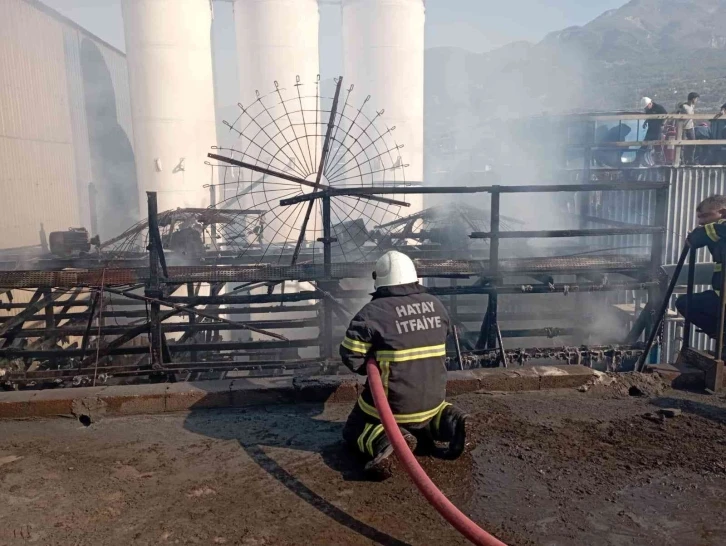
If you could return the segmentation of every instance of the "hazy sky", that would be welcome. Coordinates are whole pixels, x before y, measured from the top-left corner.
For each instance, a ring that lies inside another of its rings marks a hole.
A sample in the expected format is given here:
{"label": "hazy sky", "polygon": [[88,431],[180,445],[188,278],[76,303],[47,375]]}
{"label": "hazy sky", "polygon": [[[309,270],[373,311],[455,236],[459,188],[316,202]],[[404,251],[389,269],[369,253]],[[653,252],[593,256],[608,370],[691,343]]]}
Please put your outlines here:
{"label": "hazy sky", "polygon": [[[607,10],[623,5],[626,0],[515,0],[496,2],[489,0],[426,0],[426,47],[454,46],[477,52],[484,52],[516,40],[538,41],[551,31],[585,23]],[[119,49],[124,49],[124,39],[120,0],[41,0],[45,3]],[[321,5],[320,53],[322,78],[329,78],[340,73],[342,67],[340,6]],[[216,65],[235,70],[236,60],[232,3],[215,0],[215,16],[213,37]],[[235,104],[237,100],[235,86],[217,74],[217,84],[219,104]]]}
{"label": "hazy sky", "polygon": [[[480,0],[427,0],[427,47],[448,46],[457,46],[477,52],[482,52],[515,40],[539,40],[548,32],[570,26],[584,24],[604,11],[625,4],[624,0],[518,0],[499,2]],[[121,17],[120,0],[41,0],[117,47],[123,49],[123,31]],[[339,7],[323,5],[321,9],[322,35],[334,38],[339,35]],[[220,18],[227,10],[221,1],[215,1],[217,11]]]}

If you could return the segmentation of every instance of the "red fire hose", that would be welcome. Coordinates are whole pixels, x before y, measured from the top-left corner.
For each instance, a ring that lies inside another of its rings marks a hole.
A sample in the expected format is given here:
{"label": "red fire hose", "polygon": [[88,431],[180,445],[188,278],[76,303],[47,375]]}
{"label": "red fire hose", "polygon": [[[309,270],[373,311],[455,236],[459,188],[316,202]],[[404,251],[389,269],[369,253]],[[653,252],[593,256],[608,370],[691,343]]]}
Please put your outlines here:
{"label": "red fire hose", "polygon": [[507,546],[505,544],[482,529],[453,505],[440,491],[424,471],[408,447],[402,435],[394,418],[387,400],[378,368],[374,359],[367,360],[367,375],[374,402],[386,433],[394,448],[396,455],[415,484],[426,499],[445,519],[472,543],[479,546]]}

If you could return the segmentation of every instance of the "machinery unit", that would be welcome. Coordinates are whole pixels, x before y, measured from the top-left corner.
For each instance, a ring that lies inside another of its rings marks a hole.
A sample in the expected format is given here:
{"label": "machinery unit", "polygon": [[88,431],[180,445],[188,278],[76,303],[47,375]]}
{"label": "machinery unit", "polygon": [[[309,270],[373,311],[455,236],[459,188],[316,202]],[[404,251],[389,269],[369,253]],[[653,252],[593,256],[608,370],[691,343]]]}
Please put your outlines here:
{"label": "machinery unit", "polygon": [[68,258],[88,253],[91,249],[91,242],[88,231],[82,227],[80,228],[70,228],[66,231],[55,232],[51,232],[49,236],[49,244],[50,252],[57,257]]}

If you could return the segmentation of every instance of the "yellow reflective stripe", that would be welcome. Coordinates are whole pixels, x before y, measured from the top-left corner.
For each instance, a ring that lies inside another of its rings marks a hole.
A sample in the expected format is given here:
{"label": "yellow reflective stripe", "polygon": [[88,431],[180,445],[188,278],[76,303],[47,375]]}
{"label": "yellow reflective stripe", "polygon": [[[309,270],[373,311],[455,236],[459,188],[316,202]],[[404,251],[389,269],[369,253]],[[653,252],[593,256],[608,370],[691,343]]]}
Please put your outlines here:
{"label": "yellow reflective stripe", "polygon": [[376,358],[392,362],[401,362],[419,359],[446,356],[446,348],[445,344],[441,344],[442,345],[429,346],[403,350],[388,350],[376,351]]}
{"label": "yellow reflective stripe", "polygon": [[444,402],[446,403],[442,404],[441,408],[439,412],[434,419],[433,424],[433,430],[436,432],[440,431],[439,430],[441,417],[445,408],[451,405],[452,404]]}
{"label": "yellow reflective stripe", "polygon": [[386,396],[388,396],[388,392],[390,373],[390,362],[386,361],[380,361],[379,366],[381,370],[381,376],[384,389]]}
{"label": "yellow reflective stripe", "polygon": [[714,265],[714,272],[721,272],[722,270],[722,264],[718,263],[717,263],[715,264]]}
{"label": "yellow reflective stripe", "polygon": [[[428,411],[410,414],[394,414],[395,421],[400,424],[413,423],[419,423],[431,419],[436,416],[438,412],[442,410],[448,402],[442,402],[440,405]],[[380,419],[379,415],[375,407],[365,402],[362,397],[358,397],[358,404],[362,411],[368,415],[377,419]]]}
{"label": "yellow reflective stripe", "polygon": [[719,241],[721,239],[720,238],[717,233],[715,228],[715,224],[708,224],[704,226],[706,233],[711,240],[715,242]]}
{"label": "yellow reflective stripe", "polygon": [[344,347],[354,352],[365,354],[367,354],[371,347],[371,344],[351,339],[346,336],[341,344]]}
{"label": "yellow reflective stripe", "polygon": [[436,350],[445,349],[445,343],[440,345],[417,347],[408,349],[396,350],[384,350],[376,351],[376,355],[389,356],[404,356],[421,352],[426,352]]}
{"label": "yellow reflective stripe", "polygon": [[370,434],[368,439],[366,443],[366,449],[371,456],[374,457],[373,447],[373,443],[378,436],[385,430],[382,424],[378,424],[373,430]]}
{"label": "yellow reflective stripe", "polygon": [[365,452],[365,448],[364,444],[366,436],[374,425],[370,423],[366,424],[363,432],[359,437],[357,441],[359,449],[361,452]]}

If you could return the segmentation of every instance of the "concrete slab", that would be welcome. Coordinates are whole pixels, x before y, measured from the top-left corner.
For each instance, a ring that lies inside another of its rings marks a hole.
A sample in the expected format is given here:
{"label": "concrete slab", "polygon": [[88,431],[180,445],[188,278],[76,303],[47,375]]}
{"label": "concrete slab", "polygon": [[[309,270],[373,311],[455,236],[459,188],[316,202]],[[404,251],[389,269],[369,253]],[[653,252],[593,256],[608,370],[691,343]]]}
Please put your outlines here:
{"label": "concrete slab", "polygon": [[[228,380],[189,383],[159,384],[0,393],[0,419],[28,418],[90,413],[111,416],[161,413],[211,408],[233,408],[296,403],[348,403],[356,400],[361,391],[365,378],[359,375],[320,377],[240,378]],[[535,367],[484,369],[450,372],[447,393],[451,396],[480,391],[518,392],[580,387],[597,377],[591,369],[580,366]]]}
{"label": "concrete slab", "polygon": [[[470,544],[431,509],[400,467],[385,484],[367,481],[360,460],[341,443],[341,434],[350,406],[342,404],[272,405],[245,411],[208,410],[106,419],[85,427],[70,419],[1,420],[0,485],[0,544],[167,545],[173,544],[287,546],[432,546],[465,546]],[[457,462],[424,455],[417,460],[454,505],[506,544],[575,546],[706,545],[726,544],[723,510],[726,496],[726,401],[720,396],[658,390],[653,396],[628,396],[628,386],[640,381],[645,389],[656,386],[653,376],[628,374],[581,392],[574,390],[542,391],[501,395],[466,394],[451,400],[471,416],[468,450]],[[643,418],[664,409],[682,413],[665,422]],[[194,392],[194,386],[167,385],[169,391]]]}
{"label": "concrete slab", "polygon": [[667,365],[661,366],[647,366],[646,371],[658,374],[669,382],[673,388],[687,390],[697,390],[704,389],[706,385],[706,376],[705,372],[699,369],[681,365],[677,366]]}

